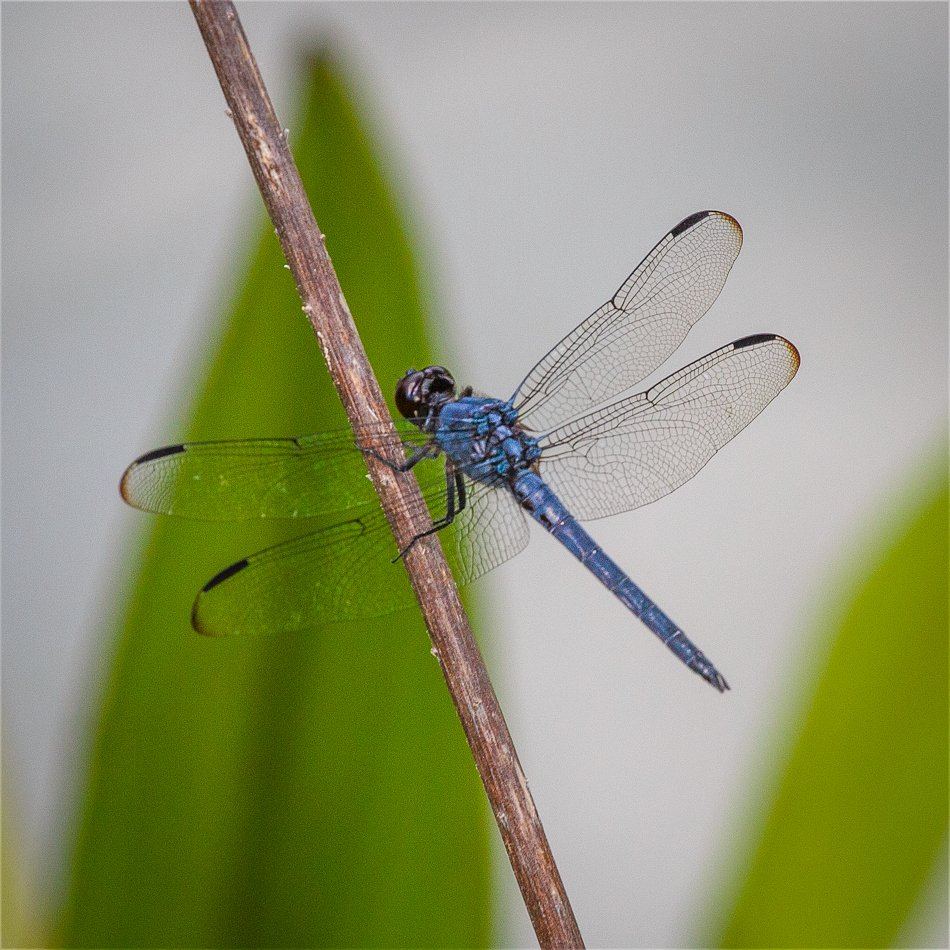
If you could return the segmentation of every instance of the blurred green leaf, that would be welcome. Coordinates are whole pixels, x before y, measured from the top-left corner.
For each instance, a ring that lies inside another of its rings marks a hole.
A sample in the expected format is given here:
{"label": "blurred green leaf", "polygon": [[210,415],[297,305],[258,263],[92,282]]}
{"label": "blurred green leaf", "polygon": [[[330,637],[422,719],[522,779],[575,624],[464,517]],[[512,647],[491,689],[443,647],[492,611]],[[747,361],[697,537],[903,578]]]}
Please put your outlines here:
{"label": "blurred green leaf", "polygon": [[22,855],[18,833],[19,825],[18,816],[12,814],[11,798],[7,793],[5,771],[0,820],[3,847],[0,851],[0,929],[0,947],[31,947],[40,945],[34,918],[36,910],[34,897],[26,891],[26,878],[22,866]]}
{"label": "blurred green leaf", "polygon": [[727,947],[880,947],[892,944],[923,889],[946,839],[948,816],[948,496],[946,468],[942,460],[941,477],[860,586],[840,622],[834,641],[720,943]]}
{"label": "blurred green leaf", "polygon": [[[490,923],[488,829],[481,787],[421,620],[413,610],[374,622],[333,626],[313,634],[268,638],[208,640],[195,635],[189,625],[190,605],[199,587],[224,565],[282,537],[304,532],[273,525],[228,526],[155,518],[123,626],[94,740],[84,809],[59,936],[66,946],[459,946],[488,944]],[[374,367],[386,387],[411,365],[427,361],[420,290],[406,234],[348,95],[329,62],[310,63],[305,111],[289,137],[327,244]],[[295,435],[346,424],[272,229],[267,224],[186,432],[167,432],[166,440]]]}

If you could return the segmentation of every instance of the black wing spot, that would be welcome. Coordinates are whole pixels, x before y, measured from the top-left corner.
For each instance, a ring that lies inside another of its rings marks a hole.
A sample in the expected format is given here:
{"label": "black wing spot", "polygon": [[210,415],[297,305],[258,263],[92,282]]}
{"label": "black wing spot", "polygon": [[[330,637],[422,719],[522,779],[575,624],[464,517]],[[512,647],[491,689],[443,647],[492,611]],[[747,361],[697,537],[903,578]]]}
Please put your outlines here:
{"label": "black wing spot", "polygon": [[245,558],[231,565],[223,570],[206,583],[201,592],[205,593],[245,568],[249,565],[249,560]]}
{"label": "black wing spot", "polygon": [[702,211],[693,214],[684,219],[671,230],[670,235],[673,239],[700,221],[709,216],[713,212],[707,211]]}
{"label": "black wing spot", "polygon": [[774,334],[760,333],[743,338],[734,342],[733,345],[736,350],[764,343],[784,339]]}
{"label": "black wing spot", "polygon": [[182,443],[177,445],[169,446],[153,450],[139,457],[134,464],[141,464],[172,455],[181,453],[186,450]]}

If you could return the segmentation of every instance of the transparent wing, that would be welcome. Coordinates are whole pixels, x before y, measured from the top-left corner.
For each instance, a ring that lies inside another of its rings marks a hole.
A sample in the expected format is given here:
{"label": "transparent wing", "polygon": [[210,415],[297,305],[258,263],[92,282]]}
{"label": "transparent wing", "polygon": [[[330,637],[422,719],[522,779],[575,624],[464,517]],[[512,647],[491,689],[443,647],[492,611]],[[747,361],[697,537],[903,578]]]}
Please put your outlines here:
{"label": "transparent wing", "polygon": [[663,238],[623,284],[614,297],[572,331],[536,364],[516,391],[514,402],[523,422],[536,432],[543,432],[639,383],[670,356],[693,326],[716,300],[742,244],[742,229],[732,217],[719,211],[702,211],[682,221]]}
{"label": "transparent wing", "polygon": [[467,505],[448,529],[440,534],[459,584],[469,583],[520,553],[528,543],[530,536],[528,520],[512,494],[504,487],[494,487],[468,482],[467,487]]}
{"label": "transparent wing", "polygon": [[542,439],[541,474],[578,519],[590,520],[636,508],[666,495],[694,476],[717,451],[740,431],[792,380],[799,366],[799,354],[791,343],[779,336],[763,334],[741,339],[717,350],[673,374],[645,392],[618,401],[565,424]]}
{"label": "transparent wing", "polygon": [[[413,605],[414,597],[402,564],[392,562],[398,552],[383,512],[376,507],[361,516],[262,551],[227,568],[207,584],[194,603],[192,623],[199,632],[210,635],[273,633],[307,629],[329,623],[380,616]],[[529,534],[525,516],[507,491],[480,485],[469,485],[467,506],[440,536],[459,583],[469,582],[518,553],[527,543]],[[427,499],[434,516],[444,513],[444,486],[440,492],[431,490]]]}
{"label": "transparent wing", "polygon": [[357,443],[396,460],[404,445],[425,441],[426,437],[415,428],[402,428],[395,438],[390,428],[382,427],[376,431],[362,430],[359,441],[350,429],[335,430],[297,438],[187,443],[154,450],[132,463],[124,474],[119,488],[126,503],[146,511],[185,516],[205,520],[243,520],[261,518],[304,518],[342,512],[372,501],[375,495],[366,475],[366,463]]}
{"label": "transparent wing", "polygon": [[197,596],[192,613],[192,624],[198,632],[213,636],[263,634],[300,630],[335,621],[382,615],[411,604],[412,594],[402,565],[391,562],[398,552],[380,510],[263,550],[228,567],[211,580]]}

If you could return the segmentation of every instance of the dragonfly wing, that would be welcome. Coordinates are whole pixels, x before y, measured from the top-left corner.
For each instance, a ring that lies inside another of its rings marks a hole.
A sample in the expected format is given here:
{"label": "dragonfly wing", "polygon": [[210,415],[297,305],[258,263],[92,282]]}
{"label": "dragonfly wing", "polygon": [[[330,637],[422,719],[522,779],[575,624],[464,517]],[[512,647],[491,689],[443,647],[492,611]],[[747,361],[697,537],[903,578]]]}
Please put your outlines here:
{"label": "dragonfly wing", "polygon": [[661,240],[622,285],[613,298],[573,330],[534,366],[515,394],[514,403],[523,421],[535,431],[543,432],[633,386],[650,374],[674,352],[691,328],[716,300],[742,245],[742,230],[730,215],[716,211],[702,211],[682,221]]}
{"label": "dragonfly wing", "polygon": [[744,428],[792,380],[799,366],[799,353],[789,341],[771,334],[761,334],[736,341],[705,356],[642,393],[617,401],[566,424],[542,438],[541,474],[580,520],[590,520],[633,509],[666,495],[695,475],[724,444]]}
{"label": "dragonfly wing", "polygon": [[277,545],[237,562],[218,574],[200,591],[192,610],[192,624],[198,632],[208,635],[266,634],[308,629],[331,622],[382,615],[413,603],[412,592],[402,567],[391,562],[396,555],[395,544],[380,510]]}
{"label": "dragonfly wing", "polygon": [[[411,606],[415,600],[402,565],[394,561],[398,551],[382,510],[370,507],[363,515],[267,549],[226,568],[207,584],[196,599],[191,620],[197,631],[210,635],[273,633],[309,629],[330,623],[376,617]],[[523,514],[508,491],[470,484],[466,507],[440,535],[459,582],[465,584],[518,553],[528,541],[528,528]],[[430,489],[426,500],[434,516],[445,514],[444,477],[441,489]]]}
{"label": "dragonfly wing", "polygon": [[459,584],[469,583],[518,554],[528,544],[530,533],[526,516],[514,497],[504,486],[495,487],[468,482],[467,487],[467,503],[465,509],[458,514],[451,526],[439,533]]}
{"label": "dragonfly wing", "polygon": [[[126,503],[143,510],[207,520],[243,520],[261,518],[304,518],[347,511],[373,500],[373,489],[366,477],[366,464],[352,429],[341,429],[293,439],[278,439],[187,443],[156,450],[140,457],[125,471],[119,488]],[[362,432],[359,444],[386,455],[387,447],[393,459],[402,458],[400,441],[423,438],[417,429],[405,430],[394,436],[390,428],[382,427],[377,432]]]}

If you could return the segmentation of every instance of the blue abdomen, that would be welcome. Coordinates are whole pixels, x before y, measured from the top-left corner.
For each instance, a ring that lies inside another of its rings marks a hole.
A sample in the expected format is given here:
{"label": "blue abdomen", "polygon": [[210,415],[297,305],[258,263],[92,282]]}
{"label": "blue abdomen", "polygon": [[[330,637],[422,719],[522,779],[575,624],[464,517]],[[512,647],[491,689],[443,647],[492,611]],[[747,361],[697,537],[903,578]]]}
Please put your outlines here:
{"label": "blue abdomen", "polygon": [[728,689],[728,684],[708,659],[686,636],[683,632],[629,577],[596,543],[539,475],[529,469],[517,475],[511,483],[511,487],[520,504],[589,570],[685,664],[721,691]]}

